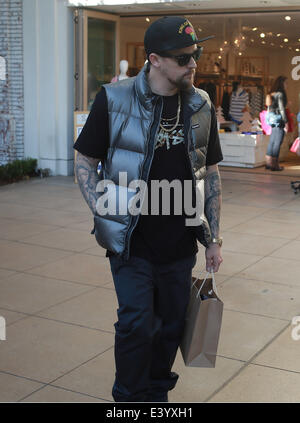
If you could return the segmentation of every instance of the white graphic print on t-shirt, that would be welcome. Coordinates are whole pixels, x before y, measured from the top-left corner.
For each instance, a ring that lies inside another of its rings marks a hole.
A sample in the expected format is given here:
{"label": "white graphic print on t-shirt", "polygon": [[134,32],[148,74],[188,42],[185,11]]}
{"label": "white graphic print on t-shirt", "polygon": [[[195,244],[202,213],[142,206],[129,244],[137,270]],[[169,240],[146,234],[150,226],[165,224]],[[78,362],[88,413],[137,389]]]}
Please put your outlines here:
{"label": "white graphic print on t-shirt", "polygon": [[[156,149],[163,146],[164,145],[166,145],[166,149],[168,150],[173,146],[181,143],[184,142],[183,124],[179,124],[172,132],[165,132],[161,127],[157,137],[155,148]],[[164,126],[167,130],[169,125],[165,125],[162,120],[163,127]]]}

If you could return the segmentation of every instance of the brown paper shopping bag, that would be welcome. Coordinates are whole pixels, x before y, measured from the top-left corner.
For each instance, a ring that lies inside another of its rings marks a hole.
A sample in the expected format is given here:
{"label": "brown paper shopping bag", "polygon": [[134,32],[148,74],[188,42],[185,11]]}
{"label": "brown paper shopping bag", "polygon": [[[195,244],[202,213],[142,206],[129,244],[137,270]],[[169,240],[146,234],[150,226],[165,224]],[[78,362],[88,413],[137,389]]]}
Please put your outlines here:
{"label": "brown paper shopping bag", "polygon": [[184,332],[180,346],[181,352],[186,366],[195,367],[215,367],[216,356],[221,326],[223,309],[223,303],[218,297],[215,283],[214,274],[212,273],[210,278],[207,277],[211,274],[207,273],[205,279],[192,278],[191,294],[186,316]]}

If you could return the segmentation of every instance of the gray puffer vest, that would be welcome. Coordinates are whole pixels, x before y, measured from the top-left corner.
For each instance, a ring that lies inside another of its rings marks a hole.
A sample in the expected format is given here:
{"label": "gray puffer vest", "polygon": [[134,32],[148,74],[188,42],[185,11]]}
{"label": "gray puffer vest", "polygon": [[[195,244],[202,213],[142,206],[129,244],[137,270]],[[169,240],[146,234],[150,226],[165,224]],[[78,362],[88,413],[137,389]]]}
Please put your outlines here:
{"label": "gray puffer vest", "polygon": [[[106,199],[112,196],[118,208],[120,200],[126,198],[127,204],[137,192],[127,188],[131,181],[138,180],[148,181],[150,169],[154,154],[155,140],[158,132],[162,109],[162,98],[152,93],[148,84],[145,66],[137,76],[111,84],[104,85],[106,92],[108,104],[109,127],[110,141],[106,160],[102,164],[101,179],[112,181],[114,188],[105,191]],[[200,212],[198,225],[194,224],[198,241],[207,247],[211,239],[209,226],[204,214],[204,178],[206,171],[206,157],[211,121],[211,103],[207,93],[194,87],[191,90],[182,94],[182,99],[184,118],[184,127],[186,151],[189,157],[195,192]],[[126,259],[129,257],[131,235],[138,221],[139,215],[133,216],[127,209],[127,213],[109,213],[105,215],[94,215],[94,232],[96,239],[101,246]],[[126,178],[120,178],[119,172],[125,172]]]}

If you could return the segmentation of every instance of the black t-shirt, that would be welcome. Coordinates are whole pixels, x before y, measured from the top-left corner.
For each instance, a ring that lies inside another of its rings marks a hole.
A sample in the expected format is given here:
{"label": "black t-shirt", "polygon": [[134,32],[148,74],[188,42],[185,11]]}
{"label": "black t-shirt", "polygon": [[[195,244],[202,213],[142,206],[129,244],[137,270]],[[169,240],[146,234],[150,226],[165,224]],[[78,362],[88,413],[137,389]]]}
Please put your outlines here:
{"label": "black t-shirt", "polygon": [[[193,227],[186,226],[183,201],[182,206],[183,213],[179,215],[174,212],[174,198],[172,189],[170,189],[170,212],[167,216],[162,213],[161,207],[158,215],[140,215],[138,222],[132,234],[129,254],[145,258],[155,263],[165,263],[193,255],[197,252],[197,243]],[[160,128],[155,143],[155,150],[148,181],[148,210],[151,211],[151,181],[160,181],[164,179],[170,182],[177,180],[181,182],[192,180],[191,168],[185,146],[184,137],[183,116],[181,111],[177,126],[178,94],[163,98],[163,106],[161,123],[163,127],[173,131],[167,132]],[[109,140],[107,101],[105,89],[102,89],[97,95],[85,125],[73,147],[83,154],[104,161],[106,157]],[[206,166],[214,165],[223,159],[220,144],[214,107],[212,105],[211,118],[211,127],[206,162]]]}

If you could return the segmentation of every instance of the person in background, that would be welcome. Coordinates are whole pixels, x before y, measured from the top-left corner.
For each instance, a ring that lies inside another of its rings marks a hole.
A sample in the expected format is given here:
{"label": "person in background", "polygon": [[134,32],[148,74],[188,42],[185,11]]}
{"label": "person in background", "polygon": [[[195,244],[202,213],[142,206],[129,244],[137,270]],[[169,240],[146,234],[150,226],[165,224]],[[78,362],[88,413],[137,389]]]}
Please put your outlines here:
{"label": "person in background", "polygon": [[234,81],[232,85],[232,92],[230,100],[230,104],[229,115],[230,119],[238,125],[242,124],[243,113],[247,110],[247,108],[249,105],[249,95],[245,89],[241,86],[241,82],[239,81]]}
{"label": "person in background", "polygon": [[283,76],[279,76],[274,82],[270,92],[266,98],[266,104],[268,107],[267,122],[272,128],[272,129],[265,159],[266,159],[265,168],[274,171],[282,171],[284,168],[279,165],[279,158],[280,148],[282,144],[287,127],[288,120],[286,115],[287,97],[286,91],[287,89],[287,77]]}

